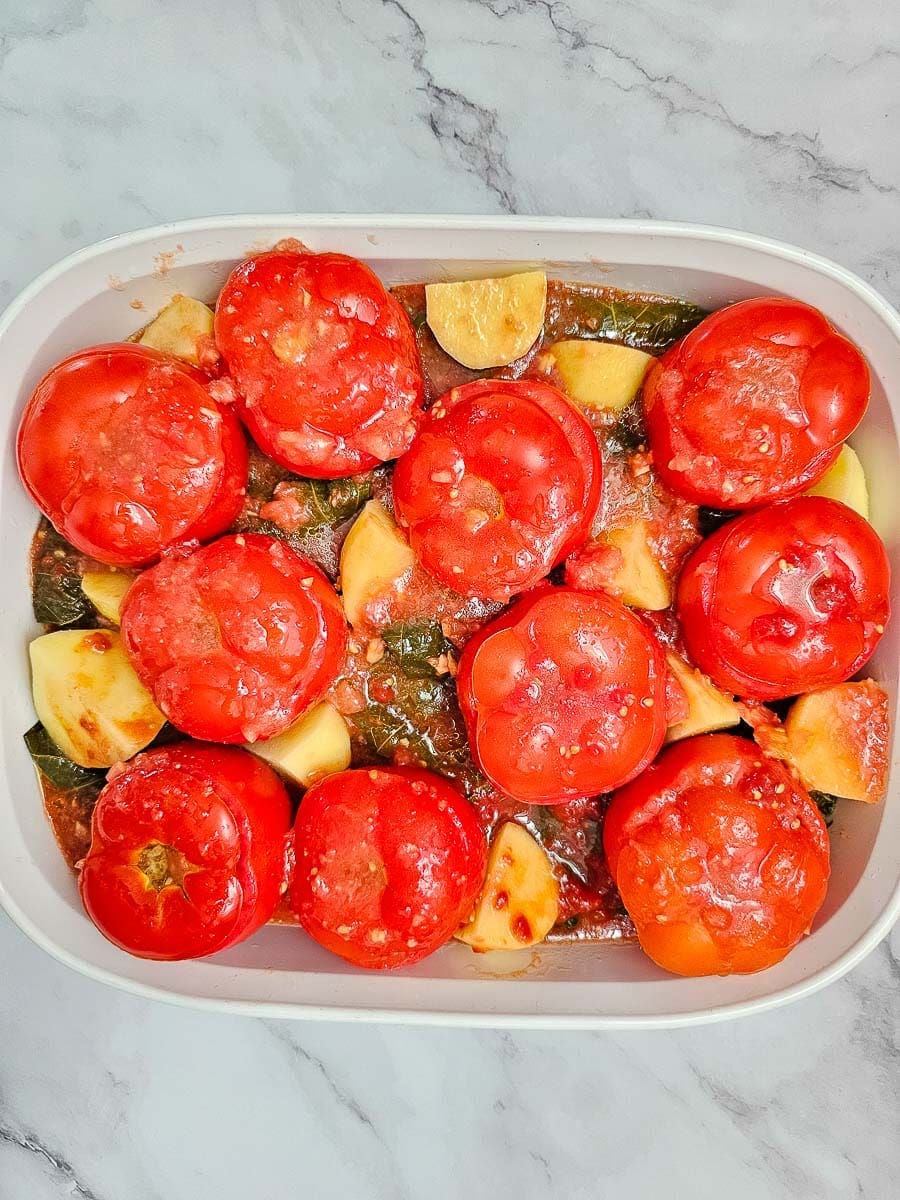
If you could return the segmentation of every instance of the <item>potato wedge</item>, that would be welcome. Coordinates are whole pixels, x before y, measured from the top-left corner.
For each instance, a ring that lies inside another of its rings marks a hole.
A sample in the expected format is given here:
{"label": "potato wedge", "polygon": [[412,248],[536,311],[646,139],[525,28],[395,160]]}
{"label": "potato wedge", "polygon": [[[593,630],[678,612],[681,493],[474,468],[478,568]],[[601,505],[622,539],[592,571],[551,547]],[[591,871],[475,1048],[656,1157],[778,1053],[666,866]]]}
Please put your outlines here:
{"label": "potato wedge", "polygon": [[653,357],[645,352],[617,344],[582,339],[558,341],[547,352],[553,359],[565,391],[574,402],[583,407],[618,411],[627,407],[634,400]]}
{"label": "potato wedge", "polygon": [[520,949],[541,942],[556,922],[558,915],[559,888],[546,852],[524,827],[512,821],[502,824],[491,842],[485,886],[471,918],[454,936],[479,951]]}
{"label": "potato wedge", "polygon": [[509,276],[426,285],[426,320],[439,344],[455,360],[472,369],[481,369],[505,365],[524,355],[541,333],[546,309],[547,281],[544,271],[530,271]]}
{"label": "potato wedge", "polygon": [[331,704],[324,702],[311,709],[282,734],[270,739],[247,745],[246,748],[267,762],[284,776],[303,787],[308,787],[319,779],[347,768],[351,760],[351,743],[347,725],[343,718]]}
{"label": "potato wedge", "polygon": [[707,676],[691,666],[673,652],[666,655],[667,666],[685,694],[689,709],[688,715],[681,721],[670,725],[666,734],[666,742],[671,742],[699,734],[737,726],[741,719],[739,709],[733,698],[720,691]]}
{"label": "potato wedge", "polygon": [[30,644],[34,705],[39,718],[51,738],[66,756],[84,767],[108,767],[133,755],[153,740],[166,720],[133,670],[125,654],[118,633],[107,630],[63,630],[41,636]]}
{"label": "potato wedge", "polygon": [[172,300],[146,328],[139,338],[139,344],[151,347],[198,366],[201,358],[198,349],[201,338],[213,336],[214,311],[199,300],[178,294]]}
{"label": "potato wedge", "polygon": [[610,588],[626,605],[651,611],[657,611],[669,607],[672,601],[670,584],[650,544],[648,524],[644,521],[638,520],[626,526],[605,531],[602,536],[605,542],[619,551],[623,561],[610,580]]}
{"label": "potato wedge", "polygon": [[84,594],[98,612],[102,616],[118,625],[121,619],[121,607],[125,595],[136,577],[136,573],[121,571],[110,571],[106,572],[85,572],[81,579],[82,590]]}
{"label": "potato wedge", "polygon": [[386,591],[412,568],[415,562],[415,556],[404,536],[390,515],[378,500],[370,500],[365,505],[349,531],[342,547],[340,563],[340,585],[345,613],[351,626],[357,627],[364,622],[366,605],[377,596]]}
{"label": "potato wedge", "polygon": [[889,726],[887,694],[872,679],[839,684],[808,693],[798,698],[792,706],[785,721],[787,759],[796,769],[807,788],[873,804],[885,796]]}
{"label": "potato wedge", "polygon": [[807,490],[806,495],[826,497],[842,502],[867,520],[869,516],[869,498],[867,480],[861,463],[856,453],[849,445],[845,444],[835,462],[818,483]]}

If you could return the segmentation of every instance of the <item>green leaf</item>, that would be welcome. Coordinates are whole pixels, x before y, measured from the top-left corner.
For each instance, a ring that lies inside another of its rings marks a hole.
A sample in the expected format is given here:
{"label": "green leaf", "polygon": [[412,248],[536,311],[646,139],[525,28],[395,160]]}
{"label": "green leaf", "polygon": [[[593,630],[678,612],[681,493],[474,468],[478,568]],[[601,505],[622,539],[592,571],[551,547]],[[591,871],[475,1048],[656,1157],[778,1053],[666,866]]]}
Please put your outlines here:
{"label": "green leaf", "polygon": [[263,454],[252,442],[249,448],[248,494],[252,499],[264,501],[270,499],[278,483],[284,480],[298,477]]}
{"label": "green leaf", "polygon": [[459,782],[468,795],[484,784],[484,779],[473,763],[464,726],[457,702],[455,687],[449,677],[433,678],[416,677],[399,671],[385,658],[371,671],[370,682],[378,682],[380,692],[393,691],[393,698],[387,702],[370,702],[365,709],[348,717],[351,727],[369,751],[381,758],[392,760],[396,752],[401,749],[430,769]]}
{"label": "green leaf", "polygon": [[326,481],[308,481],[316,494],[316,512],[319,518],[315,524],[336,524],[354,515],[373,494],[373,476],[367,475]]}
{"label": "green leaf", "polygon": [[588,284],[551,282],[548,291],[548,307],[545,325],[545,339],[550,342],[568,338],[583,338],[613,341],[654,354],[662,353],[697,325],[707,313],[698,306],[680,299],[646,295],[638,296]]}
{"label": "green leaf", "polygon": [[89,787],[99,788],[103,786],[106,771],[82,767],[69,759],[52,740],[42,724],[38,722],[24,734],[24,740],[35,765],[54,787],[63,790],[73,790]]}
{"label": "green leaf", "polygon": [[35,558],[32,582],[32,599],[35,618],[41,624],[62,627],[72,627],[83,623],[87,625],[93,624],[93,610],[81,587],[82,556],[53,527],[46,519],[42,519],[38,532],[41,542]]}
{"label": "green leaf", "polygon": [[[259,505],[272,501],[277,487],[280,495],[285,493],[293,495],[297,503],[297,511],[303,515],[300,521],[303,530],[315,529],[324,525],[334,525],[354,515],[373,493],[374,472],[351,477],[332,480],[307,479],[294,474],[272,461],[254,446],[250,453],[250,466],[248,482],[248,496],[257,503],[250,505],[254,513]],[[285,531],[280,529],[280,536],[284,537]]]}
{"label": "green leaf", "polygon": [[430,766],[428,747],[425,741],[405,714],[390,706],[378,704],[370,704],[367,708],[351,717],[352,724],[361,733],[366,744],[378,757],[390,759],[395,751],[402,745],[407,745],[416,752],[422,751],[417,755]]}
{"label": "green leaf", "polygon": [[401,621],[387,627],[381,634],[393,659],[406,675],[419,678],[435,677],[438,673],[429,659],[435,659],[453,649],[445,637],[438,621],[417,621]]}
{"label": "green leaf", "polygon": [[816,804],[824,819],[827,827],[830,827],[833,821],[835,809],[840,798],[832,794],[815,790],[810,792],[810,796]]}

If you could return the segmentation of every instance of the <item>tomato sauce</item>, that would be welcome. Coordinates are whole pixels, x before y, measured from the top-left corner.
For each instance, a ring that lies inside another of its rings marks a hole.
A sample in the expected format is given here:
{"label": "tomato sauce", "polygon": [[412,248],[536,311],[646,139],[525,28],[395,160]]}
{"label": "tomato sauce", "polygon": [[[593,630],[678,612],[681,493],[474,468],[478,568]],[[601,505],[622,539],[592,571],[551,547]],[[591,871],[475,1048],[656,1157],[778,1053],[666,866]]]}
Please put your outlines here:
{"label": "tomato sauce", "polygon": [[42,773],[38,773],[42,792],[45,812],[58,845],[68,866],[74,871],[87,853],[91,838],[91,819],[99,788],[62,789],[54,787]]}

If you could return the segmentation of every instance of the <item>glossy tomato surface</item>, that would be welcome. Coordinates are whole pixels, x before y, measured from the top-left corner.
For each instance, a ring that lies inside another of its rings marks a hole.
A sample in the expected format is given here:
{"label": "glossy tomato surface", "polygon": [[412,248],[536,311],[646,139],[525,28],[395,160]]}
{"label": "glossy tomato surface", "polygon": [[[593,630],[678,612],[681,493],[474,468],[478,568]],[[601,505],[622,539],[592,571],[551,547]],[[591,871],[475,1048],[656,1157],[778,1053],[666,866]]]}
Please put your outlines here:
{"label": "glossy tomato surface", "polygon": [[614,796],[604,820],[604,843],[608,864],[645,952],[664,969],[686,976],[755,972],[780,962],[808,930],[823,901],[830,872],[829,840],[824,822],[811,798],[780,761],[766,757],[752,742],[727,734],[710,734],[684,740],[668,748],[649,769]]}
{"label": "glossy tomato surface", "polygon": [[296,861],[291,887],[292,904],[304,929],[321,945],[353,964],[368,968],[393,968],[417,962],[446,942],[467,918],[481,890],[486,868],[487,852],[485,835],[473,808],[446,780],[428,771],[413,768],[381,767],[345,771],[329,776],[309,790],[300,804],[294,831]]}
{"label": "glossy tomato surface", "polygon": [[881,540],[868,522],[840,502],[818,497],[801,497],[735,518],[702,543],[685,564],[678,583],[677,608],[685,643],[693,659],[723,689],[741,696],[761,700],[775,700],[847,680],[865,664],[875,650],[889,616],[889,563]]}
{"label": "glossy tomato surface", "polygon": [[672,490],[697,504],[728,508],[750,508],[800,493],[824,474],[866,411],[869,393],[869,370],[859,349],[836,331],[819,311],[797,300],[770,297],[744,301],[713,313],[651,367],[642,391],[648,437],[657,471]]}
{"label": "glossy tomato surface", "polygon": [[411,449],[397,463],[392,484],[398,520],[409,530],[410,543],[429,573],[458,592],[483,599],[502,600],[533,586],[587,537],[600,499],[602,472],[598,441],[582,415],[555,387],[537,380],[485,380],[454,389],[437,400]]}
{"label": "glossy tomato surface", "polygon": [[17,450],[20,475],[32,498],[63,536],[84,553],[113,566],[136,566],[155,561],[166,548],[194,539],[205,540],[224,532],[239,512],[247,480],[247,448],[239,422],[230,410],[211,399],[203,374],[150,348],[127,344],[111,344],[81,351],[55,366],[38,384],[26,408],[19,428]]}
{"label": "glossy tomato surface", "polygon": [[215,340],[240,393],[242,415],[258,445],[277,462],[303,475],[324,478],[350,475],[402,454],[414,437],[423,402],[423,382],[413,328],[403,308],[368,267],[352,257],[330,253],[319,254],[277,250],[247,259],[233,270],[219,296],[215,319]]}
{"label": "glossy tomato surface", "polygon": [[473,751],[482,770],[502,793],[532,804],[554,804],[611,790],[639,773],[659,751],[666,729],[666,671],[661,649],[639,620],[619,602],[604,594],[544,587],[524,597],[469,641],[460,660],[457,680],[459,699]]}
{"label": "glossy tomato surface", "polygon": [[286,836],[290,830],[291,806],[286,790],[274,771],[243,750],[184,743],[147,752],[112,770],[93,812],[91,845],[80,873],[79,888],[87,914],[105,937],[133,955],[155,959],[188,959],[215,953],[249,936],[271,918],[278,903],[285,872]]}
{"label": "glossy tomato surface", "polygon": [[331,584],[318,568],[277,539],[257,534],[226,536],[186,557],[170,557],[141,575],[130,588],[123,607],[121,632],[131,663],[160,708],[174,725],[198,739],[225,742],[250,742],[270,737],[284,730],[324,693],[338,672],[346,647],[346,626],[340,602]]}

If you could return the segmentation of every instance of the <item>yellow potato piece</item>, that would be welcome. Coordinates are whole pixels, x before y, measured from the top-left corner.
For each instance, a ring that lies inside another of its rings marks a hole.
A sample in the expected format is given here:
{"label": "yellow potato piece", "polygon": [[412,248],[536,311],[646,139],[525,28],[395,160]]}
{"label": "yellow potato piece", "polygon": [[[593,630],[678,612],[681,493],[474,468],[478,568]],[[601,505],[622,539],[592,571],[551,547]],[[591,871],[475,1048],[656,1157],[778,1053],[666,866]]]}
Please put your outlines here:
{"label": "yellow potato piece", "polygon": [[565,391],[572,400],[583,407],[618,411],[628,406],[635,398],[648,368],[653,359],[643,351],[620,345],[584,339],[559,341],[547,351],[554,361]]}
{"label": "yellow potato piece", "polygon": [[385,592],[411,569],[415,562],[415,557],[407,541],[391,516],[378,500],[369,500],[350,529],[342,547],[340,563],[340,583],[344,611],[351,626],[358,626],[364,621],[366,605],[377,596]]}
{"label": "yellow potato piece", "polygon": [[83,593],[95,608],[102,616],[118,625],[121,621],[121,607],[125,595],[136,577],[133,572],[85,572],[81,581]]}
{"label": "yellow potato piece", "polygon": [[482,894],[469,921],[457,932],[456,937],[478,951],[522,949],[542,941],[558,919],[559,888],[545,851],[526,829],[514,822],[506,822],[498,830],[491,844],[486,879]]}
{"label": "yellow potato piece", "polygon": [[151,347],[195,365],[199,364],[198,344],[202,336],[212,336],[214,323],[214,311],[199,300],[183,295],[175,295],[172,300],[146,328],[139,338],[139,344]]}
{"label": "yellow potato piece", "polygon": [[611,581],[611,588],[626,605],[651,611],[658,611],[670,606],[672,599],[669,581],[649,543],[649,529],[646,522],[639,520],[626,526],[606,531],[602,534],[603,540],[620,551],[623,558],[622,564]]}
{"label": "yellow potato piece", "polygon": [[862,465],[856,453],[850,446],[845,444],[835,462],[818,483],[807,490],[806,495],[819,496],[840,501],[855,511],[865,519],[869,518],[869,498],[867,482]]}
{"label": "yellow potato piece", "polygon": [[[794,702],[785,720],[786,758],[796,769],[806,787],[850,799],[873,803],[883,798],[886,783],[884,765],[873,752],[868,733],[875,734],[875,743],[886,743],[889,734],[886,698],[883,689],[871,679],[839,684],[805,694]],[[874,722],[876,729],[868,729]]]}
{"label": "yellow potato piece", "polygon": [[544,271],[531,271],[503,277],[426,285],[426,320],[439,344],[455,360],[472,369],[481,369],[506,365],[525,354],[535,342],[542,331],[546,306],[547,280]]}
{"label": "yellow potato piece", "polygon": [[63,630],[41,636],[30,644],[34,706],[38,717],[52,739],[66,756],[84,767],[108,767],[129,758],[152,741],[166,720],[139,680],[126,657],[118,633],[107,630]]}
{"label": "yellow potato piece", "polygon": [[686,718],[669,726],[665,741],[671,742],[699,734],[732,727],[738,725],[741,719],[737,705],[732,698],[719,690],[708,677],[689,665],[672,652],[666,655],[667,665],[686,695],[689,711]]}
{"label": "yellow potato piece", "polygon": [[301,786],[308,787],[321,778],[347,768],[351,761],[351,743],[347,725],[343,718],[331,704],[323,702],[305,714],[286,731],[270,739],[247,745],[247,749],[266,761],[283,775]]}

